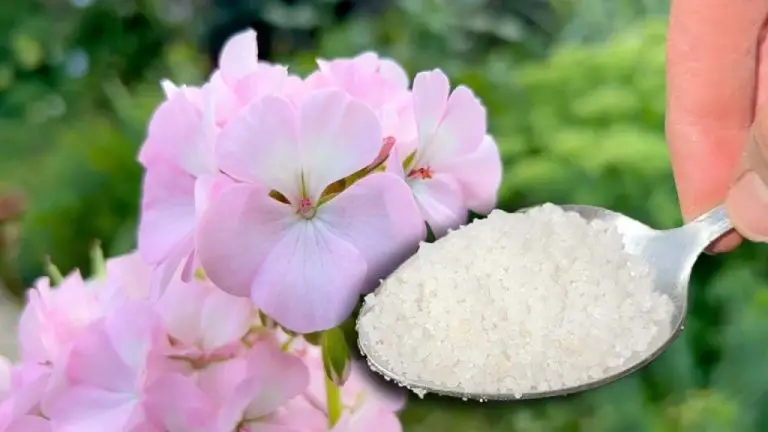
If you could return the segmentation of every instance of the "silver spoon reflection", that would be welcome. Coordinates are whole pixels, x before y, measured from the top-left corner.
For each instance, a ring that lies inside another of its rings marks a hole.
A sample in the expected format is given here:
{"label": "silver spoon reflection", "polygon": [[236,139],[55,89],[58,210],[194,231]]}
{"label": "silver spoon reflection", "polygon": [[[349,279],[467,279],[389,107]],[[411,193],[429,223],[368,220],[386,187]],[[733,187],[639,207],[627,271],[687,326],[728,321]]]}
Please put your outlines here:
{"label": "silver spoon reflection", "polygon": [[[640,222],[625,215],[598,207],[578,205],[563,205],[563,210],[575,212],[588,221],[598,219],[613,225],[622,236],[626,251],[643,258],[654,272],[654,289],[670,297],[674,306],[670,326],[672,330],[666,339],[660,341],[634,362],[609,376],[584,384],[553,390],[526,393],[519,397],[511,393],[488,394],[474,393],[464,393],[423,382],[405,379],[381,366],[382,362],[377,359],[377,354],[367,342],[366,335],[361,332],[358,337],[358,344],[371,369],[388,379],[405,386],[418,393],[430,393],[466,399],[487,400],[506,400],[533,399],[566,395],[602,386],[617,380],[643,367],[655,359],[674,342],[684,328],[688,297],[688,289],[691,272],[697,259],[710,244],[733,228],[724,208],[719,206],[684,226],[668,230],[655,230]],[[368,308],[364,306],[357,321],[368,312]]]}

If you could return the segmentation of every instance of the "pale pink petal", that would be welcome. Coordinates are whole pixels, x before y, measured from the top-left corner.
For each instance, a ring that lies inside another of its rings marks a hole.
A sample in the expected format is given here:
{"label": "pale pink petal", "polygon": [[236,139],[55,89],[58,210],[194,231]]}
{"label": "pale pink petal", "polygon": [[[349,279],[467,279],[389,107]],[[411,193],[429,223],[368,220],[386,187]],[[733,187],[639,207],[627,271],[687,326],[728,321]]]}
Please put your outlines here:
{"label": "pale pink petal", "polygon": [[245,297],[250,296],[252,283],[267,257],[282,238],[289,227],[296,222],[296,217],[292,208],[269,197],[265,190],[249,185],[244,184],[233,186],[224,191],[211,204],[201,218],[197,235],[197,246],[200,262],[207,276],[216,286],[233,295]]}
{"label": "pale pink petal", "polygon": [[473,211],[482,214],[489,213],[496,205],[498,191],[501,184],[503,169],[498,147],[492,137],[487,135],[480,148],[476,151],[464,157],[455,159],[449,163],[432,167],[440,172],[453,176],[461,187],[467,207]]}
{"label": "pale pink petal", "polygon": [[174,280],[168,286],[159,301],[155,304],[155,308],[163,321],[167,331],[171,336],[187,345],[194,345],[200,336],[200,318],[204,303],[210,290],[200,282],[186,283],[179,280]]}
{"label": "pale pink petal", "polygon": [[198,177],[195,183],[195,201],[196,217],[199,218],[208,206],[211,200],[216,198],[222,191],[236,183],[234,180],[226,175],[219,173],[220,174],[206,175]]}
{"label": "pale pink petal", "polygon": [[327,186],[336,181],[346,177],[363,168],[374,161],[382,145],[381,127],[376,116],[370,108],[339,90],[318,90],[306,98],[300,108],[300,122],[301,154],[304,177],[309,195],[315,203]]}
{"label": "pale pink petal", "polygon": [[18,334],[21,354],[21,358],[26,361],[35,362],[44,362],[49,360],[50,355],[44,339],[42,336],[43,328],[42,322],[44,317],[43,304],[40,296],[40,292],[36,289],[31,289],[27,291],[27,302],[20,316],[18,327]]}
{"label": "pale pink petal", "polygon": [[195,224],[195,206],[194,195],[195,179],[183,171],[168,164],[154,166],[145,172],[142,197],[142,209],[138,235],[138,248],[145,261],[151,264],[156,264],[162,261],[193,231]]}
{"label": "pale pink petal", "polygon": [[314,406],[308,402],[303,394],[288,402],[269,416],[269,423],[275,425],[280,425],[296,429],[302,432],[317,431],[323,431],[328,429],[328,420],[323,408]]}
{"label": "pale pink petal", "polygon": [[[133,394],[115,392],[87,386],[71,386],[54,400],[52,398],[46,406],[46,415],[55,419],[57,424],[62,430],[75,431],[77,427],[85,427],[80,431],[89,430],[125,430],[143,419],[143,412],[139,401]],[[90,427],[99,426],[103,429],[86,429]]]}
{"label": "pale pink petal", "polygon": [[[448,104],[448,100],[450,89],[449,81],[446,75],[440,70],[436,69],[428,72],[422,72],[416,75],[413,85],[413,98],[414,110],[419,136],[423,139],[431,134],[436,130],[444,115]],[[427,144],[422,141],[421,146]]]}
{"label": "pale pink petal", "polygon": [[259,183],[271,190],[277,190],[292,202],[298,202],[301,184],[300,178],[301,164],[297,131],[296,114],[291,104],[285,99],[274,96],[266,96],[245,108],[238,117],[229,123],[220,133],[217,148],[218,162],[222,170],[238,180]]}
{"label": "pale pink petal", "polygon": [[380,406],[391,412],[396,412],[401,410],[405,406],[407,393],[403,388],[383,379],[382,377],[372,372],[365,362],[356,360],[352,362],[351,369],[350,378],[342,389],[344,400],[350,401],[354,401],[363,395],[366,401],[366,404]]}
{"label": "pale pink petal", "polygon": [[224,79],[230,86],[234,86],[239,79],[256,69],[258,62],[258,56],[257,35],[255,31],[249,28],[241,31],[230,37],[224,45],[219,56],[218,68]]}
{"label": "pale pink petal", "polygon": [[417,157],[417,165],[435,165],[468,155],[478,150],[484,139],[487,127],[485,109],[478,98],[466,86],[460,86],[454,90],[450,96],[444,116],[431,137],[423,144]]}
{"label": "pale pink petal", "polygon": [[236,95],[243,105],[247,105],[250,102],[266,95],[273,94],[280,94],[288,77],[288,71],[287,67],[280,65],[262,64],[252,72],[244,76],[237,84],[234,89]]}
{"label": "pale pink petal", "polygon": [[12,370],[13,364],[7,357],[0,355],[0,400],[4,399],[5,395],[11,390],[12,386]]}
{"label": "pale pink petal", "polygon": [[16,419],[2,431],[7,432],[53,432],[54,430],[50,421],[38,416],[26,415]]}
{"label": "pale pink petal", "polygon": [[402,66],[392,59],[386,58],[381,58],[379,61],[379,73],[398,86],[402,88],[408,88],[410,82],[407,73]]}
{"label": "pale pink petal", "polygon": [[412,181],[411,186],[418,205],[424,218],[427,222],[435,236],[439,238],[446,234],[449,229],[455,229],[467,221],[468,211],[463,201],[463,197],[460,187],[451,177],[437,175],[431,179]]}
{"label": "pale pink petal", "polygon": [[396,176],[400,179],[405,180],[406,176],[403,166],[403,161],[404,157],[402,152],[396,144],[391,150],[386,162],[385,163],[385,172],[389,173]]}
{"label": "pale pink petal", "polygon": [[333,232],[363,254],[368,266],[368,272],[366,284],[360,287],[362,291],[368,291],[376,286],[379,280],[389,274],[416,251],[419,243],[426,235],[425,225],[410,189],[403,179],[388,173],[378,173],[363,178],[319,209],[316,217],[327,224]]}
{"label": "pale pink petal", "polygon": [[180,279],[184,282],[189,282],[193,279],[195,272],[199,266],[199,263],[197,258],[196,251],[192,250],[187,256],[183,263],[180,274]]}
{"label": "pale pink petal", "polygon": [[137,372],[121,358],[115,348],[112,340],[106,331],[104,321],[98,321],[85,330],[75,342],[67,358],[66,374],[69,381],[74,385],[80,385],[89,386],[111,392],[129,392],[134,389],[137,376]]}
{"label": "pale pink petal", "polygon": [[146,304],[139,302],[127,302],[104,318],[93,323],[80,334],[74,343],[65,363],[66,377],[72,385],[90,386],[108,391],[130,393],[135,391],[142,377],[152,349],[159,346],[164,335],[154,311]]}
{"label": "pale pink petal", "polygon": [[372,405],[365,405],[355,412],[351,413],[346,413],[332,430],[332,432],[356,432],[360,431],[371,432],[401,432],[403,428],[396,414],[383,407]]}
{"label": "pale pink petal", "polygon": [[116,288],[127,294],[130,298],[137,299],[142,299],[147,297],[149,293],[149,289],[152,272],[152,267],[144,262],[140,254],[136,252],[131,253],[111,258],[106,261],[106,284]]}
{"label": "pale pink petal", "polygon": [[232,89],[225,83],[220,71],[216,70],[211,76],[207,84],[202,87],[203,93],[212,93],[214,104],[214,114],[215,124],[219,126],[225,125],[240,109],[241,105]]}
{"label": "pale pink petal", "polygon": [[[197,379],[198,385],[202,391],[219,404],[223,404],[225,400],[233,395],[237,387],[248,378],[250,372],[248,362],[244,355],[242,355],[225,361],[212,363],[204,369],[198,372]],[[247,401],[244,401],[241,407],[226,415],[233,415],[232,420],[237,420],[247,405]]]}
{"label": "pale pink petal", "polygon": [[285,327],[299,333],[305,333],[325,330],[341,324],[352,312],[358,300],[367,270],[365,259],[357,249],[334,233],[329,225],[321,220],[296,223],[286,230],[280,242],[274,246],[260,268],[252,285],[251,296],[256,306]]}
{"label": "pale pink petal", "polygon": [[200,328],[202,332],[202,348],[208,350],[214,350],[240,340],[249,330],[254,318],[254,309],[249,299],[233,296],[215,287],[210,287],[207,298],[201,310],[200,321]]}
{"label": "pale pink petal", "polygon": [[46,395],[48,387],[51,381],[51,372],[49,367],[36,364],[23,364],[23,363],[14,368],[12,376],[12,388],[10,393],[0,405],[0,429],[6,424],[22,416],[39,411],[39,407],[42,400]]}
{"label": "pale pink petal", "polygon": [[147,138],[139,154],[139,161],[146,167],[150,167],[158,160],[172,163],[192,174],[197,174],[206,170],[206,162],[198,150],[201,134],[205,131],[202,112],[187,96],[187,91],[178,91],[169,99],[160,104],[151,118],[148,129]]}
{"label": "pale pink petal", "polygon": [[251,376],[235,390],[235,397],[247,397],[248,403],[245,413],[247,418],[258,418],[269,414],[305,390],[309,382],[309,372],[300,358],[282,351],[279,346],[271,341],[265,341],[254,346],[248,354],[248,365]]}
{"label": "pale pink petal", "polygon": [[161,296],[171,281],[179,275],[182,280],[189,279],[191,271],[195,271],[193,265],[195,257],[194,244],[194,233],[190,233],[181,239],[168,254],[153,270],[150,285],[149,294],[151,299],[156,299]]}
{"label": "pale pink petal", "polygon": [[141,371],[146,368],[147,363],[151,358],[150,354],[165,349],[167,340],[162,321],[150,303],[138,301],[125,302],[119,310],[113,312],[105,317],[104,328],[108,334],[117,353],[124,364],[130,368],[135,375],[141,376]]}
{"label": "pale pink petal", "polygon": [[212,400],[196,386],[193,380],[181,374],[167,374],[153,381],[146,389],[146,408],[147,414],[154,422],[163,426],[165,430],[173,432],[209,432],[215,430],[216,414],[216,409]]}

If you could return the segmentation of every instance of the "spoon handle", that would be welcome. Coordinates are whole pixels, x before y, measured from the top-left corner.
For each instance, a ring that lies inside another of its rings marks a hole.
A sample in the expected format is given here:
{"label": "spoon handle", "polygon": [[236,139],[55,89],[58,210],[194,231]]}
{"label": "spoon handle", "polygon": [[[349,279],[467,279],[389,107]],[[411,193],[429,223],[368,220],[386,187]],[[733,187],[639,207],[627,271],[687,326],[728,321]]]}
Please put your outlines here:
{"label": "spoon handle", "polygon": [[690,229],[696,232],[702,244],[706,246],[726,233],[734,228],[729,218],[723,205],[719,205],[711,210],[685,225],[685,229]]}

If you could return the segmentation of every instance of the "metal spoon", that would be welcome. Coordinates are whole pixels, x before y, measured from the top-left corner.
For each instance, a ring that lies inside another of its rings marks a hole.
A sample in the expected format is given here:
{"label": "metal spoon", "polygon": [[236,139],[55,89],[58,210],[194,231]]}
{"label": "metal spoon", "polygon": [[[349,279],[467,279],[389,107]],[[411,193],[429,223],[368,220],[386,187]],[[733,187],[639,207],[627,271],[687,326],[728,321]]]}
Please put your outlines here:
{"label": "metal spoon", "polygon": [[[528,393],[519,397],[513,394],[492,394],[462,393],[452,389],[441,388],[426,382],[407,380],[381,366],[376,354],[367,343],[365,334],[361,332],[358,337],[358,345],[372,370],[418,393],[432,393],[465,399],[498,400],[536,399],[570,394],[602,386],[619,379],[645,366],[655,359],[675,341],[684,328],[687,305],[689,279],[694,264],[707,246],[733,228],[723,206],[719,206],[681,227],[668,230],[655,230],[640,222],[622,214],[598,207],[579,205],[563,205],[563,209],[577,213],[588,221],[598,219],[614,225],[623,238],[625,250],[644,259],[654,272],[656,290],[671,297],[674,307],[670,328],[674,329],[666,340],[660,341],[655,349],[651,348],[645,357],[607,377],[576,386],[547,391]],[[359,316],[364,316],[368,309],[364,307]]]}

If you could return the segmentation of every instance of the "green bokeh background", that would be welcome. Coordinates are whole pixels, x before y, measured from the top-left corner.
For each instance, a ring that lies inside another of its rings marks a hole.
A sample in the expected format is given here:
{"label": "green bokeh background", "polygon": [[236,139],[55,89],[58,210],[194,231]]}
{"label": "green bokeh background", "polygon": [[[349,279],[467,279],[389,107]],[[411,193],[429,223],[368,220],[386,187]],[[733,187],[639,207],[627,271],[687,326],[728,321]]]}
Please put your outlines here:
{"label": "green bokeh background", "polygon": [[[19,189],[27,196],[27,210],[18,223],[3,223],[1,286],[17,294],[40,273],[47,254],[66,272],[77,266],[88,271],[88,249],[99,238],[110,255],[134,249],[141,172],[134,158],[152,110],[162,97],[157,81],[165,76],[179,82],[199,83],[211,69],[211,59],[225,37],[247,24],[258,27],[266,56],[306,72],[316,56],[348,56],[371,48],[398,59],[411,72],[441,66],[455,82],[469,84],[489,107],[491,129],[500,145],[506,169],[498,207],[509,210],[543,202],[594,204],[616,209],[662,229],[677,225],[680,218],[664,140],[664,55],[667,2],[662,0],[401,0],[342,2],[338,0],[296,1],[136,0],[31,0],[0,5],[0,195]],[[748,245],[727,256],[703,257],[694,270],[688,328],[672,348],[646,369],[605,388],[555,400],[500,404],[412,398],[403,416],[406,431],[618,431],[767,431],[768,419],[768,248]]]}

